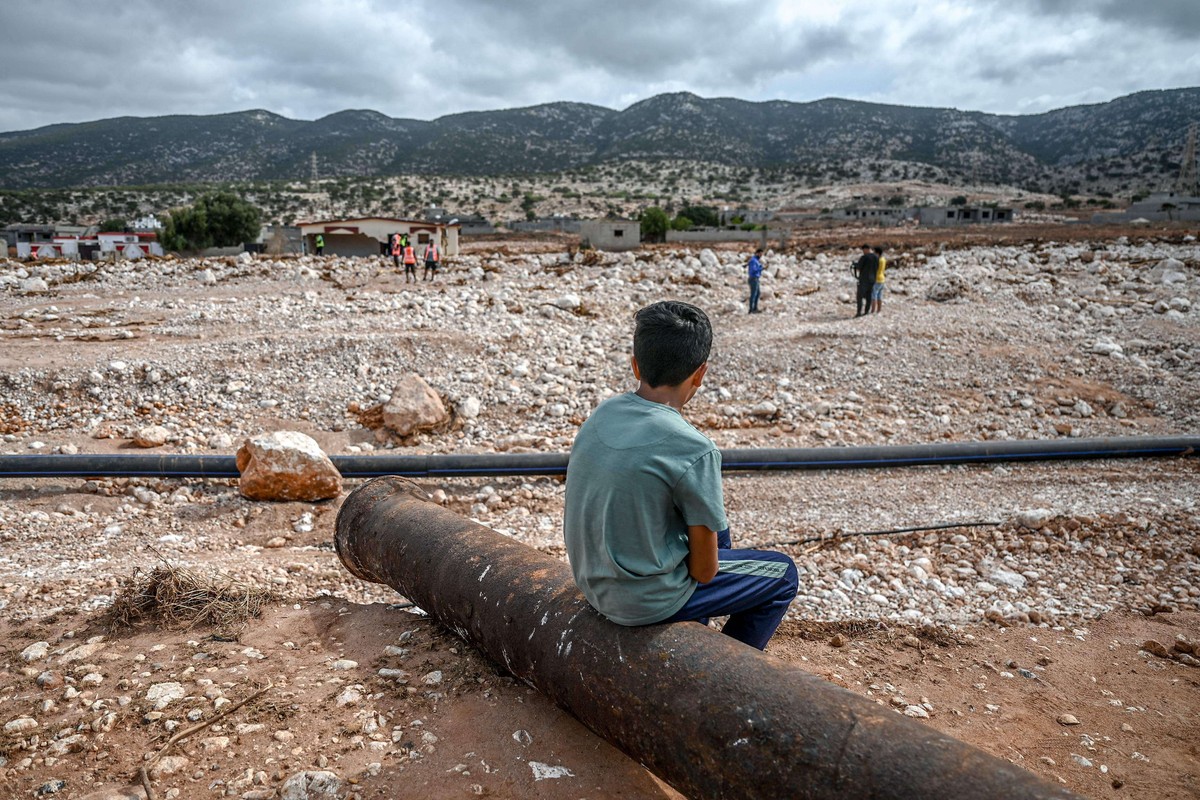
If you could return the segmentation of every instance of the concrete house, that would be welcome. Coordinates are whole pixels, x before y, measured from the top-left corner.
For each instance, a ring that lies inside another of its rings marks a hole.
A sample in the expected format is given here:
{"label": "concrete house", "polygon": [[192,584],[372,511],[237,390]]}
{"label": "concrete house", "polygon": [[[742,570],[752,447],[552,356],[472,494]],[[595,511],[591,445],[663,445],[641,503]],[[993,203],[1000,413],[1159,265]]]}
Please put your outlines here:
{"label": "concrete house", "polygon": [[916,209],[916,218],[921,226],[948,226],[983,223],[1004,223],[1013,221],[1013,209],[987,206],[952,206],[948,207],[923,207]]}
{"label": "concrete house", "polygon": [[602,220],[588,220],[580,222],[581,245],[599,250],[616,251],[634,249],[640,246],[640,223],[634,220],[618,219],[604,219]]}
{"label": "concrete house", "polygon": [[1092,216],[1092,222],[1129,222],[1140,219],[1149,222],[1176,221],[1200,221],[1200,197],[1174,192],[1161,192],[1152,194],[1141,200],[1132,204],[1123,212],[1100,212]]}
{"label": "concrete house", "polygon": [[306,252],[315,253],[315,237],[319,234],[324,237],[324,255],[355,256],[369,256],[386,255],[389,237],[394,233],[407,234],[415,247],[420,248],[431,241],[436,241],[444,256],[453,256],[459,253],[459,225],[417,220],[377,217],[306,222],[299,225]]}

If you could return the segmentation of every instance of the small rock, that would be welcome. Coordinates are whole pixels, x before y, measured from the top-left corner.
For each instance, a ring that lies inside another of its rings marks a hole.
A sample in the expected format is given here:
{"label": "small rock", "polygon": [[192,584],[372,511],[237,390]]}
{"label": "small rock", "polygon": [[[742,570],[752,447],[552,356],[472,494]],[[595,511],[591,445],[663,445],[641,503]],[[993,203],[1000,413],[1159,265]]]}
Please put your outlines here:
{"label": "small rock", "polygon": [[918,705],[909,705],[904,709],[903,714],[909,717],[925,719],[929,718],[929,715],[926,709]]}
{"label": "small rock", "polygon": [[1057,717],[1056,720],[1059,724],[1066,726],[1072,726],[1081,724],[1079,720],[1072,714],[1062,714]]}
{"label": "small rock", "polygon": [[829,641],[830,646],[837,648],[845,647],[848,641],[846,637],[840,633],[836,633]]}
{"label": "small rock", "polygon": [[435,670],[422,677],[422,683],[429,685],[440,685],[443,681],[443,673],[439,670]]}
{"label": "small rock", "polygon": [[279,789],[279,800],[341,800],[344,792],[343,782],[335,773],[324,771],[307,771],[293,774],[285,780]]}
{"label": "small rock", "polygon": [[23,661],[30,662],[43,659],[48,654],[49,646],[48,642],[41,641],[28,646],[22,651],[20,655]]}
{"label": "small rock", "polygon": [[153,704],[156,710],[161,710],[174,701],[181,699],[186,696],[186,692],[181,684],[177,682],[165,682],[152,685],[147,689],[146,698]]}
{"label": "small rock", "polygon": [[133,444],[138,447],[143,448],[151,448],[160,447],[166,444],[170,436],[170,432],[165,427],[158,425],[151,425],[142,428],[137,431],[133,439]]}
{"label": "small rock", "polygon": [[179,755],[169,755],[161,758],[149,769],[149,777],[156,779],[176,774],[186,769],[191,763],[189,758]]}
{"label": "small rock", "polygon": [[4,733],[21,734],[38,728],[39,724],[35,719],[27,717],[19,717],[7,722],[4,726]]}
{"label": "small rock", "polygon": [[1019,511],[1016,515],[1016,523],[1022,527],[1033,530],[1040,530],[1053,515],[1050,510],[1042,508]]}
{"label": "small rock", "polygon": [[354,669],[358,667],[358,662],[348,659],[340,659],[335,661],[331,665],[331,669],[338,671],[346,671]]}
{"label": "small rock", "polygon": [[1166,646],[1159,642],[1153,639],[1142,642],[1141,649],[1155,656],[1162,658],[1171,658],[1171,652]]}

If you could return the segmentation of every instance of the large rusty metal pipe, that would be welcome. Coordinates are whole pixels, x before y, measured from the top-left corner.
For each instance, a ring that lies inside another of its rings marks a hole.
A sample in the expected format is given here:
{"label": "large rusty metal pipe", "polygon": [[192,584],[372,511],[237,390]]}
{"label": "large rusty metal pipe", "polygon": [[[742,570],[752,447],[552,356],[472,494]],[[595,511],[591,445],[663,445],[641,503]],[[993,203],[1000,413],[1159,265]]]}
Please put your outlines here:
{"label": "large rusty metal pipe", "polygon": [[1065,798],[1074,796],[1015,766],[700,625],[688,623],[629,628],[609,622],[591,608],[574,585],[568,564],[470,521],[429,501],[419,487],[402,477],[382,477],[364,484],[347,497],[337,517],[335,545],[344,566],[362,580],[389,585],[600,735],[691,798],[911,798],[961,800],[1003,798]]}

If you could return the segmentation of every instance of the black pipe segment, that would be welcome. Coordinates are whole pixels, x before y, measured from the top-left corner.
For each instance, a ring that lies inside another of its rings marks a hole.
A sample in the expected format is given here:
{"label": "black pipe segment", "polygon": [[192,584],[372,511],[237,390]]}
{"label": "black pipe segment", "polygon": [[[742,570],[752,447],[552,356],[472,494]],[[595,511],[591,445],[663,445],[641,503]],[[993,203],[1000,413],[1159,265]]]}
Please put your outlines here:
{"label": "black pipe segment", "polygon": [[360,579],[389,585],[510,672],[543,693],[593,731],[641,763],[688,798],[778,798],[921,798],[925,800],[980,800],[998,798],[1070,798],[1076,796],[1028,772],[700,624],[678,623],[629,628],[608,622],[585,602],[564,562],[472,522],[433,503],[409,480],[388,476],[365,483],[347,497],[336,519],[335,549],[346,568]]}
{"label": "black pipe segment", "polygon": [[[868,468],[1059,460],[1171,457],[1195,457],[1200,451],[1200,436],[1125,437],[1049,440],[1014,440],[883,446],[757,449],[723,449],[723,471],[806,470]],[[39,454],[31,455],[0,455],[0,477],[171,477],[238,478],[235,456],[216,455],[94,454],[67,455]],[[426,478],[565,475],[569,453],[491,453],[487,454],[331,456],[331,461],[345,478],[366,478],[390,475]]]}

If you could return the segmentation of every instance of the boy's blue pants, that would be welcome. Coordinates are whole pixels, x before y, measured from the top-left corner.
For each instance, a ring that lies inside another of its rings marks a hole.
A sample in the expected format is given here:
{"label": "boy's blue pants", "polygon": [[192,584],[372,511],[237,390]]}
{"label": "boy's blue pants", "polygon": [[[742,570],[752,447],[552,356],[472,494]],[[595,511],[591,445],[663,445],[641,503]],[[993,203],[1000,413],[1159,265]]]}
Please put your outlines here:
{"label": "boy's blue pants", "polygon": [[665,622],[698,621],[706,624],[710,617],[729,616],[721,632],[762,651],[780,623],[797,592],[798,582],[797,570],[791,558],[779,552],[731,548],[730,531],[718,531],[718,573],[710,582],[698,585],[693,595],[683,607]]}

